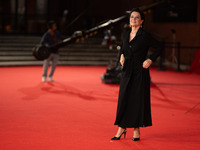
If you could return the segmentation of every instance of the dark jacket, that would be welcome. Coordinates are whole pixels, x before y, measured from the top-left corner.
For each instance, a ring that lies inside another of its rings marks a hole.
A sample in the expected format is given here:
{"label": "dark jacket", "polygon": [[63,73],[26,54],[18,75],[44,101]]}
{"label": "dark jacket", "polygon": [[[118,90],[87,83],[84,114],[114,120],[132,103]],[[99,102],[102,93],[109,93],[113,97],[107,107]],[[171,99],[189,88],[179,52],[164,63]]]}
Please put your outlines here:
{"label": "dark jacket", "polygon": [[122,55],[122,52],[125,56],[126,57],[132,57],[137,59],[141,59],[143,61],[146,59],[147,53],[150,47],[155,48],[155,50],[153,54],[148,57],[153,61],[155,61],[160,54],[162,49],[161,45],[158,41],[151,37],[152,36],[141,28],[138,31],[135,37],[135,38],[131,39],[133,40],[129,42],[129,35],[132,29],[128,28],[124,31],[123,36],[123,44],[121,52]]}
{"label": "dark jacket", "polygon": [[161,44],[153,38],[146,32],[140,28],[133,39],[129,43],[129,37],[131,31],[130,28],[124,31],[123,38],[123,44],[121,52],[125,56],[125,60],[122,73],[122,77],[120,83],[119,97],[118,99],[117,114],[115,124],[119,126],[124,128],[128,127],[131,128],[148,126],[152,125],[151,115],[150,98],[150,81],[149,68],[143,68],[143,63],[147,58],[147,54],[150,47],[155,48],[154,52],[148,57],[153,61],[160,55],[162,48]]}
{"label": "dark jacket", "polygon": [[[44,34],[40,42],[41,45],[45,45],[46,47],[50,47],[56,44],[60,41],[64,39],[64,37],[61,33],[60,35],[60,32],[56,30],[56,31],[53,32],[56,33],[52,36],[48,31],[44,33]],[[58,53],[58,49],[51,49],[51,52],[54,53]]]}

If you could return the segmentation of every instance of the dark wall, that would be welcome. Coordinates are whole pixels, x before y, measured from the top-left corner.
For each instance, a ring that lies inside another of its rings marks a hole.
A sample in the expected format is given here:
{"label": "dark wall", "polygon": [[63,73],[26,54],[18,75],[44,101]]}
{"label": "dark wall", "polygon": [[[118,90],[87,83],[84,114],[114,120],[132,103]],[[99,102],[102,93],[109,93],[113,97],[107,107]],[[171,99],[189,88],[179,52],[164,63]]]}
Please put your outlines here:
{"label": "dark wall", "polygon": [[[131,8],[140,6],[152,3],[152,0],[111,0],[53,0],[47,0],[47,6],[43,6],[48,8],[46,14],[40,17],[38,16],[37,7],[37,0],[23,0],[26,1],[26,11],[24,15],[25,19],[23,24],[26,25],[23,30],[23,34],[25,33],[29,34],[36,33],[40,34],[46,30],[45,25],[48,20],[55,20],[58,24],[59,28],[66,33],[70,33],[75,30],[81,30],[90,28],[105,20],[115,18],[120,16],[124,14],[128,10],[133,9]],[[18,17],[17,10],[16,13],[10,12],[10,7],[16,2],[20,3],[21,0],[1,0],[0,5],[1,10],[1,15],[0,26],[1,34],[4,30],[6,34],[7,33],[16,33],[20,34],[21,30],[18,29],[21,23]],[[5,24],[11,28],[10,30],[2,26]],[[68,12],[66,16],[64,16],[64,11],[67,10]],[[15,24],[11,23],[14,20],[11,18],[15,18]],[[6,7],[3,7],[3,2]],[[2,14],[5,14],[4,17]]]}

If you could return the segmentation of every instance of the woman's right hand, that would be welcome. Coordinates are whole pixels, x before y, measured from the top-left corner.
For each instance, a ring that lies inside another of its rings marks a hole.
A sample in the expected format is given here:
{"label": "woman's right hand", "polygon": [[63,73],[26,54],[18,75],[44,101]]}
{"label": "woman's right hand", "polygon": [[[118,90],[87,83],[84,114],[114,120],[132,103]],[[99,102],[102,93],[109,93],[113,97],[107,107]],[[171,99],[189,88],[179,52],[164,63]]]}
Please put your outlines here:
{"label": "woman's right hand", "polygon": [[125,59],[124,54],[121,54],[120,61],[120,63],[123,67]]}

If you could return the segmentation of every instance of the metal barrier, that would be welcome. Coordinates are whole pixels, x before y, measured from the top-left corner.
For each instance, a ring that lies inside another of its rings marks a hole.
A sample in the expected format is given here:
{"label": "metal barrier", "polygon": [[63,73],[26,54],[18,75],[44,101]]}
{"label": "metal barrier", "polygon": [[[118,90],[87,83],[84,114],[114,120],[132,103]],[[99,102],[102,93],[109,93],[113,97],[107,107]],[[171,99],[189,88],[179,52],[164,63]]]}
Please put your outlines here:
{"label": "metal barrier", "polygon": [[[166,69],[164,64],[163,64],[167,59],[172,59],[171,60],[172,63],[176,63],[176,71],[180,72],[181,71],[182,71],[180,66],[182,65],[180,64],[185,64],[190,66],[192,62],[196,52],[196,50],[200,48],[200,47],[190,46],[181,46],[181,43],[179,42],[164,42],[162,43],[163,45],[163,50],[161,54],[159,65],[159,70],[164,70]],[[184,63],[181,62],[181,58],[184,56],[182,54],[183,50],[191,50],[187,53],[185,52],[186,54],[184,58]],[[169,54],[171,55],[168,55],[168,58],[166,56],[166,54]],[[170,49],[171,49],[171,53],[170,53]],[[190,51],[193,50],[192,52]]]}

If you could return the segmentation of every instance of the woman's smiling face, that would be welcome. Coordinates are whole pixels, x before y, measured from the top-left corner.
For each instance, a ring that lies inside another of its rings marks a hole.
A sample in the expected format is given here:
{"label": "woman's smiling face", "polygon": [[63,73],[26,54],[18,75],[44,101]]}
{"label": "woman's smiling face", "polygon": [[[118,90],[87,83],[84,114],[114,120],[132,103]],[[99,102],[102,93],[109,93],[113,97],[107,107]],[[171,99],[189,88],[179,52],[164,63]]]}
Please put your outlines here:
{"label": "woman's smiling face", "polygon": [[142,24],[144,20],[141,20],[141,17],[139,12],[135,12],[135,11],[131,13],[130,18],[130,25],[134,27],[140,27]]}

